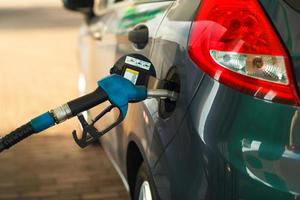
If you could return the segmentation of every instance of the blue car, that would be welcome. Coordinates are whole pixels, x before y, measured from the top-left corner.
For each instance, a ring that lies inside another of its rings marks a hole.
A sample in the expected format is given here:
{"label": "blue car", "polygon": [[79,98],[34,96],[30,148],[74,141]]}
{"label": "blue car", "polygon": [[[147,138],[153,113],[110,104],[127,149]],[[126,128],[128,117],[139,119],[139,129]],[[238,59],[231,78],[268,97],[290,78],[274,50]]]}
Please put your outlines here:
{"label": "blue car", "polygon": [[[96,86],[96,81],[108,75],[112,66],[122,56],[135,53],[146,57],[154,64],[156,78],[166,81],[162,87],[179,93],[179,97],[176,101],[169,99],[148,99],[140,103],[130,105],[127,116],[123,123],[101,138],[101,143],[134,200],[164,199],[243,200],[295,200],[300,199],[300,131],[299,95],[300,83],[300,0],[97,0],[64,0],[65,7],[83,13],[86,20],[80,31],[80,53],[81,73],[79,81],[79,89],[82,94],[92,91]],[[103,124],[96,124],[99,129],[117,118],[117,113],[113,113]],[[99,107],[88,112],[88,118],[92,119],[103,108]]]}

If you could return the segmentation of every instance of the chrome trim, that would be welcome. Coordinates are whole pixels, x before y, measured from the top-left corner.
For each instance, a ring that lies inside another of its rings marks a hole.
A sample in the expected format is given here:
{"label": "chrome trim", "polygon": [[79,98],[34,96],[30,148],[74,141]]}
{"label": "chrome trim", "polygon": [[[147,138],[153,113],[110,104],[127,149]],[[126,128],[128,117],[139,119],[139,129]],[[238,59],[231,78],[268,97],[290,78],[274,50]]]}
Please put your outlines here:
{"label": "chrome trim", "polygon": [[149,182],[148,181],[144,181],[140,188],[139,195],[139,200],[152,200],[152,196]]}
{"label": "chrome trim", "polygon": [[67,105],[69,104],[63,104],[63,105],[51,110],[50,111],[50,112],[54,118],[56,123],[58,124],[72,117],[73,117],[72,112],[69,106]]}
{"label": "chrome trim", "polygon": [[164,89],[151,89],[147,91],[148,98],[169,98],[173,101],[176,101],[178,97],[178,93],[177,92]]}

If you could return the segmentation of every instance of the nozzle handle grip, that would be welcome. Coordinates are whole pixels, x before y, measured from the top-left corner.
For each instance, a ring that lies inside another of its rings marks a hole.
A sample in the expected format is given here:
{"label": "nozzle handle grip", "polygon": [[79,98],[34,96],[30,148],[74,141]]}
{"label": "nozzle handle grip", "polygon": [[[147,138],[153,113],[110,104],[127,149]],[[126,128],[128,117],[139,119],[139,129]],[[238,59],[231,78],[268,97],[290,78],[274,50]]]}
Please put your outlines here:
{"label": "nozzle handle grip", "polygon": [[80,113],[84,111],[88,110],[108,100],[108,97],[104,90],[100,87],[99,86],[96,90],[88,94],[73,100],[67,103],[69,106],[72,112],[72,115],[75,116]]}
{"label": "nozzle handle grip", "polygon": [[35,132],[30,122],[28,122],[28,123],[18,128],[7,135],[1,138],[0,139],[0,152],[1,152],[6,149],[8,149],[12,146],[24,139],[35,133]]}

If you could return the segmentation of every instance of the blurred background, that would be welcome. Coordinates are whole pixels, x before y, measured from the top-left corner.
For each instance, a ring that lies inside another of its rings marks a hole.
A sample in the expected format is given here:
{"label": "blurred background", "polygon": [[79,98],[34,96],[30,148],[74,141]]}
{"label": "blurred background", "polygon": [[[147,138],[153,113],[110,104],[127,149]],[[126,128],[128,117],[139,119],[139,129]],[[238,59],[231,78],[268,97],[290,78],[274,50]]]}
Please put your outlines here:
{"label": "blurred background", "polygon": [[[1,99],[0,108],[0,135],[4,135],[35,116],[49,109],[59,105],[78,96],[77,87],[78,74],[79,70],[77,54],[78,50],[78,38],[80,26],[84,18],[79,14],[64,10],[60,0],[0,0],[0,95]],[[0,154],[0,199],[128,199],[128,195],[119,177],[106,157],[101,148],[93,146],[83,150],[76,146],[71,137],[71,131],[78,126],[74,119],[38,135],[34,136],[14,147],[9,151]]]}
{"label": "blurred background", "polygon": [[[12,0],[0,0],[0,53],[1,57],[0,62],[0,84],[1,88],[0,92],[1,100],[0,109],[2,114],[0,115],[1,125],[0,129],[1,133],[7,132],[47,109],[57,106],[77,96],[77,91],[78,65],[76,52],[79,27],[83,20],[80,14],[64,10],[60,0],[26,0],[22,1]],[[55,134],[69,133],[74,126],[74,120],[49,130]]]}

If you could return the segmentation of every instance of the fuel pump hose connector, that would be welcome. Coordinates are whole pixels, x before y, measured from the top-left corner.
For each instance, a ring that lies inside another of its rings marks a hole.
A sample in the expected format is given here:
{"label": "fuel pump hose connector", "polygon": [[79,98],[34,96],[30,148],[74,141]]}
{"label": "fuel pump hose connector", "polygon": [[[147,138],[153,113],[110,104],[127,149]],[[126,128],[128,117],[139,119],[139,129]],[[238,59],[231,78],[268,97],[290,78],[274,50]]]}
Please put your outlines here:
{"label": "fuel pump hose connector", "polygon": [[128,80],[121,76],[117,75],[111,75],[99,81],[98,82],[98,88],[94,91],[88,94],[68,102],[37,117],[33,119],[29,122],[13,131],[9,134],[1,138],[0,139],[0,152],[4,150],[9,148],[22,140],[35,133],[38,133],[77,115],[84,111],[88,110],[108,100],[112,105],[120,110],[120,123],[125,118],[127,113],[128,107],[128,103],[141,101],[147,98],[147,91],[146,87],[142,86],[136,86]]}

